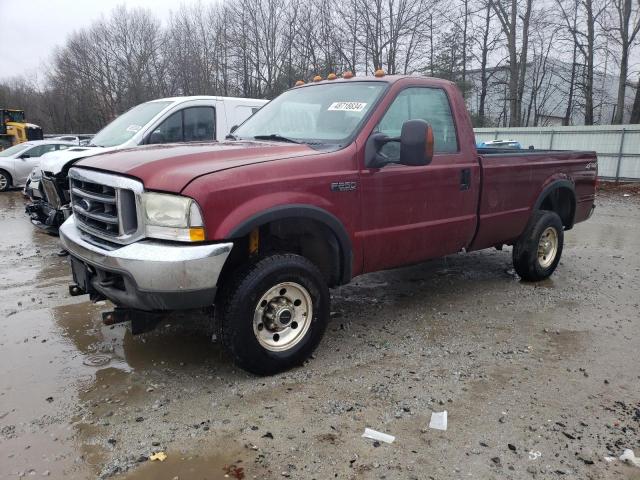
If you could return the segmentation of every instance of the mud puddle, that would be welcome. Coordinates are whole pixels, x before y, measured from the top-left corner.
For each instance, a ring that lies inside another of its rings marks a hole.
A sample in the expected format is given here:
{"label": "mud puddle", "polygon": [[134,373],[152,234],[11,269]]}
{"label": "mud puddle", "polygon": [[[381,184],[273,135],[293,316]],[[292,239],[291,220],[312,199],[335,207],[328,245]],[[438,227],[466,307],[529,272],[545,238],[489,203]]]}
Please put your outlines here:
{"label": "mud puddle", "polygon": [[181,452],[169,450],[166,454],[166,459],[146,462],[143,466],[123,476],[123,480],[143,480],[174,479],[223,480],[228,479],[237,480],[261,478],[270,478],[271,474],[254,462],[247,459],[243,453],[234,454],[228,451],[218,454],[201,454],[196,451]]}

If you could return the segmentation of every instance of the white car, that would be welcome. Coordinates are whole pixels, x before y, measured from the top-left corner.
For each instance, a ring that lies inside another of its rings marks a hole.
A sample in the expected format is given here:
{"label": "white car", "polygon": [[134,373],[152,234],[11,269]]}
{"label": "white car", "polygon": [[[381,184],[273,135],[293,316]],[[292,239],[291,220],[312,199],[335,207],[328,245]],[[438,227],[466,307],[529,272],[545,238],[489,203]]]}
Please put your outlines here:
{"label": "white car", "polygon": [[20,143],[0,152],[0,192],[13,187],[24,185],[29,175],[39,164],[43,155],[53,152],[67,149],[75,145],[73,143],[59,140],[37,140]]}
{"label": "white car", "polygon": [[[87,146],[74,146],[65,151],[48,155],[27,181],[28,185],[24,192],[33,200],[26,208],[33,224],[53,233],[70,214],[67,172],[71,165],[83,158],[103,153],[144,145],[215,141],[224,140],[234,127],[242,123],[265,104],[268,100],[226,97],[204,96],[192,96],[190,97],[173,97],[154,100],[136,106],[115,119],[95,135]],[[103,161],[108,162],[109,157],[105,156]],[[38,189],[32,187],[37,183]]]}

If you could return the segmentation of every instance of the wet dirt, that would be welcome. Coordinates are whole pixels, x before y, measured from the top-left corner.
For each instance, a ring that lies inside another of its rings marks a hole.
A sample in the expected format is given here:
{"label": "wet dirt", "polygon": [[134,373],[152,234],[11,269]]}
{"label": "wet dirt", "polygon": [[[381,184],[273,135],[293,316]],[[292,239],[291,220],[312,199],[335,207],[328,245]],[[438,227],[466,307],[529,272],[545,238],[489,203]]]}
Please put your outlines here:
{"label": "wet dirt", "polygon": [[[447,257],[420,265],[364,276],[332,292],[332,318],[325,339],[307,365],[275,377],[257,378],[235,368],[217,343],[212,343],[207,315],[169,316],[156,331],[133,337],[125,325],[103,326],[100,313],[110,308],[109,303],[91,304],[83,297],[68,297],[68,260],[58,257],[58,240],[37,230],[26,219],[20,192],[0,194],[0,479],[21,477],[158,479],[279,478],[417,478],[539,478],[640,479],[640,469],[603,458],[619,456],[628,447],[640,455],[640,356],[638,347],[640,264],[640,200],[635,191],[606,188],[599,197],[595,217],[567,232],[562,262],[552,278],[537,284],[522,283],[512,269],[509,248]],[[366,426],[396,436],[395,443],[377,445],[360,437]],[[428,430],[431,411],[448,410],[448,431]],[[168,454],[164,462],[149,460],[157,451]]]}

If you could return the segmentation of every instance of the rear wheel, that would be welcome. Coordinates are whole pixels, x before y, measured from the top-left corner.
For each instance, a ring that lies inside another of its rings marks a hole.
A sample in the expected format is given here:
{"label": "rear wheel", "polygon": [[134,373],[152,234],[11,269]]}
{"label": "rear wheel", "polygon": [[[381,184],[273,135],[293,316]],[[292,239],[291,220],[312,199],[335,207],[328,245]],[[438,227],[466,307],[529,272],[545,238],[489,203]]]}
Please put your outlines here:
{"label": "rear wheel", "polygon": [[563,248],[564,233],[561,219],[555,212],[547,211],[536,211],[532,217],[524,233],[514,246],[513,251],[513,262],[515,270],[522,279],[529,281],[538,281],[549,277],[555,270],[560,260]]}
{"label": "rear wheel", "polygon": [[8,172],[4,171],[5,170],[0,170],[0,192],[6,191],[7,190],[11,187],[12,181],[11,177]]}
{"label": "rear wheel", "polygon": [[263,258],[255,263],[242,268],[230,279],[222,292],[216,309],[222,342],[236,363],[242,368],[254,374],[271,375],[298,365],[308,358],[320,342],[328,323],[330,298],[327,285],[318,269],[307,258],[292,254],[275,254]]}

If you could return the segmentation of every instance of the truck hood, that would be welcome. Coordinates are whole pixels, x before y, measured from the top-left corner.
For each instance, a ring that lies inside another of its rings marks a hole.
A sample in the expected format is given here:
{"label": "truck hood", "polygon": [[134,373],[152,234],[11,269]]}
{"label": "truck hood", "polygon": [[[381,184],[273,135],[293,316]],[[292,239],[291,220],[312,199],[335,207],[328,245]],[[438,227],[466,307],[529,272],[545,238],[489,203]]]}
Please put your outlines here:
{"label": "truck hood", "polygon": [[107,148],[103,147],[72,147],[68,149],[49,153],[42,156],[40,160],[40,169],[44,172],[49,172],[56,175],[62,171],[65,166],[71,161],[90,156],[115,150],[118,147],[111,147]]}
{"label": "truck hood", "polygon": [[142,181],[146,189],[179,193],[195,178],[211,173],[241,166],[288,158],[318,154],[321,153],[303,144],[289,144],[278,142],[234,141],[232,142],[176,144],[146,146],[133,149],[115,151],[82,160],[77,166],[108,171],[138,178]]}

